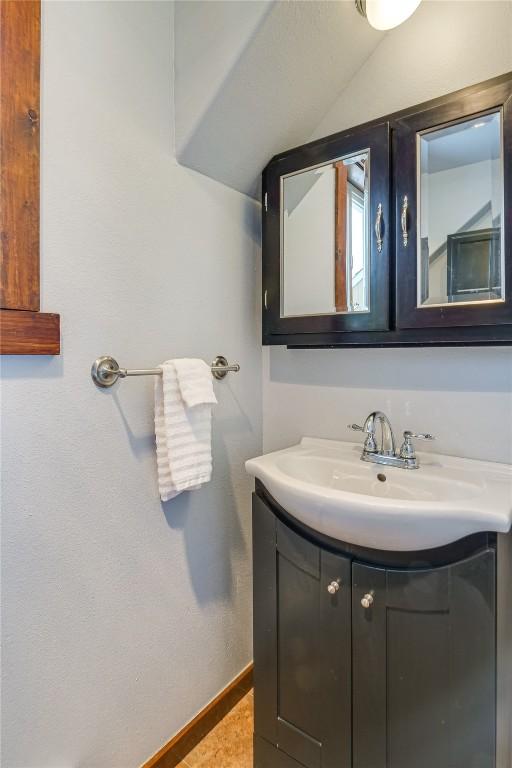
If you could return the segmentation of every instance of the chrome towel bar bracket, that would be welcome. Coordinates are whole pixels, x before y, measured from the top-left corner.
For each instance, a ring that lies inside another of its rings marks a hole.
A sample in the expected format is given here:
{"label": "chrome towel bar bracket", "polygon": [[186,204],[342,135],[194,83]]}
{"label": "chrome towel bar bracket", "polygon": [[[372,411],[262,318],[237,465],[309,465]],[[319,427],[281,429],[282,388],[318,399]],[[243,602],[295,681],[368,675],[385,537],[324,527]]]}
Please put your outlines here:
{"label": "chrome towel bar bracket", "polygon": [[[121,368],[113,357],[109,356],[102,356],[95,360],[91,368],[91,375],[92,379],[96,385],[102,388],[108,388],[114,385],[119,378],[123,378],[131,376],[162,375],[162,371],[160,368],[146,369],[131,369]],[[220,380],[224,378],[228,372],[240,372],[240,365],[237,363],[230,365],[224,356],[218,356],[211,362],[211,368],[212,374],[216,379]]]}

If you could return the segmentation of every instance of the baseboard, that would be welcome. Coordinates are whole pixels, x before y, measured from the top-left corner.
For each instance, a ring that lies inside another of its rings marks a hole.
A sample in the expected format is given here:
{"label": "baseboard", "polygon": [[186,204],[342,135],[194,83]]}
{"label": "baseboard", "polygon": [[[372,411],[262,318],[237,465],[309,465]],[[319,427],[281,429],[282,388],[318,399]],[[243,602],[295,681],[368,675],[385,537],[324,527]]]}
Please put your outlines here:
{"label": "baseboard", "polygon": [[252,687],[253,679],[253,664],[251,663],[224,689],[202,710],[153,756],[140,767],[143,768],[174,768],[196,745],[235,705]]}

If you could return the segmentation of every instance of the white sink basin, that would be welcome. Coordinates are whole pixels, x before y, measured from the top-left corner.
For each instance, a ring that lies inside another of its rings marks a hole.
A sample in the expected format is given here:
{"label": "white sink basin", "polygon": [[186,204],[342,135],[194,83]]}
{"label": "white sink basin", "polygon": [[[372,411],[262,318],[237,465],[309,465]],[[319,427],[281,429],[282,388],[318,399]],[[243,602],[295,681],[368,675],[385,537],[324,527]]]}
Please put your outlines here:
{"label": "white sink basin", "polygon": [[286,511],[311,528],[334,538],[357,545],[385,550],[412,551],[442,546],[476,532],[488,531],[506,533],[512,525],[512,466],[433,454],[419,453],[420,468],[413,470],[376,465],[360,461],[362,445],[304,437],[299,445],[246,461],[247,472],[261,480],[269,492]]}

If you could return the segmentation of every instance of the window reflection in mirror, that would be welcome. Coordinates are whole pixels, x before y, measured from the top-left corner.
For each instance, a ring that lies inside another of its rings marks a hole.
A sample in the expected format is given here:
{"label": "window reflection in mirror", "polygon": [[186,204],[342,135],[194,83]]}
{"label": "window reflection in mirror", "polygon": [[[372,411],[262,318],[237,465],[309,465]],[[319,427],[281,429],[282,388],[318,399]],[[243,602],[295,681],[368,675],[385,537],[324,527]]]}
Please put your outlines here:
{"label": "window reflection in mirror", "polygon": [[503,183],[501,140],[501,113],[495,112],[421,134],[418,138],[419,171],[418,176],[419,221],[418,232],[418,306],[426,306],[504,300],[503,259],[504,252],[502,231]]}
{"label": "window reflection in mirror", "polygon": [[283,177],[281,183],[281,317],[287,316],[363,312],[369,311],[369,196],[368,192],[369,172],[369,150],[361,153]]}

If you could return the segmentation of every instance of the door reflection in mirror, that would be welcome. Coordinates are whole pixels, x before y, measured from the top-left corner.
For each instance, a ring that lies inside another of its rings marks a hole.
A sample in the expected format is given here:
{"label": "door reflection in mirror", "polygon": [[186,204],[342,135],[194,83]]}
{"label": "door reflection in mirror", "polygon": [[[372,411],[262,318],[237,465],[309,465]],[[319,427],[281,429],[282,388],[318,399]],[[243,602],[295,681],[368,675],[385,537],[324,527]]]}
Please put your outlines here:
{"label": "door reflection in mirror", "polygon": [[502,261],[504,252],[502,232],[503,189],[501,112],[494,112],[418,135],[418,154],[419,162],[418,185],[419,214],[418,237],[418,306],[484,302],[504,300],[503,267]]}
{"label": "door reflection in mirror", "polygon": [[369,312],[369,276],[370,254],[369,219],[369,174],[370,152],[366,151],[282,177],[281,184],[281,317],[308,315],[363,312]]}

